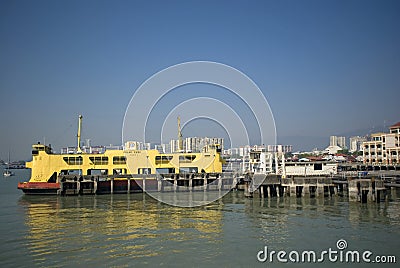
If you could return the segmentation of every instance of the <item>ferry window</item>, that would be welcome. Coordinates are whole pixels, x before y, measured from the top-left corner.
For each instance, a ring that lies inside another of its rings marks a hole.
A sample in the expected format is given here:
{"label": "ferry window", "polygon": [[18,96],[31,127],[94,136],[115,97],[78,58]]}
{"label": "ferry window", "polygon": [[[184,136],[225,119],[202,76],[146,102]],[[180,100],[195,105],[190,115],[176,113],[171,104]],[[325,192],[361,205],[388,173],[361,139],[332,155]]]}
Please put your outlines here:
{"label": "ferry window", "polygon": [[89,169],[87,172],[88,175],[108,175],[108,170],[106,169]]}
{"label": "ferry window", "polygon": [[125,156],[114,156],[113,159],[113,164],[126,164],[126,160]]}
{"label": "ferry window", "polygon": [[151,168],[138,168],[138,174],[151,174]]}
{"label": "ferry window", "polygon": [[178,169],[181,171],[179,172],[186,173],[198,173],[198,167],[185,167]]}
{"label": "ferry window", "polygon": [[80,155],[79,157],[63,157],[63,160],[69,165],[81,165],[83,163],[83,159]]}
{"label": "ferry window", "polygon": [[126,174],[126,172],[127,174],[126,169],[113,169],[113,174],[115,175],[119,175]]}
{"label": "ferry window", "polygon": [[193,161],[194,161],[194,160],[196,157],[196,155],[180,155],[179,157],[179,161],[183,163],[189,163]]}
{"label": "ferry window", "polygon": [[175,173],[175,168],[157,168],[156,170],[157,174],[168,174]]}
{"label": "ferry window", "polygon": [[155,159],[156,164],[166,164],[170,162],[171,159],[172,161],[173,156],[156,156]]}
{"label": "ferry window", "polygon": [[82,170],[80,169],[75,169],[71,170],[61,170],[60,174],[63,175],[80,175],[82,174]]}
{"label": "ferry window", "polygon": [[89,157],[90,161],[95,165],[108,165],[108,157],[98,156],[94,157]]}

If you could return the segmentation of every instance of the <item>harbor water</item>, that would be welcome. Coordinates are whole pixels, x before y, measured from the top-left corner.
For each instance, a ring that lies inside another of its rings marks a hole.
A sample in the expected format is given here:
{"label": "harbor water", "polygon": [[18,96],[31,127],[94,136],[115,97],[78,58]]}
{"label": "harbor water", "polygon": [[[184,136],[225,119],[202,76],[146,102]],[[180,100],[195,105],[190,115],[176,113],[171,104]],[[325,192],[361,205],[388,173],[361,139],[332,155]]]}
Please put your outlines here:
{"label": "harbor water", "polygon": [[[130,194],[86,196],[24,196],[17,188],[18,181],[27,181],[30,174],[30,170],[15,170],[15,176],[5,178],[1,177],[0,188],[0,267],[139,267],[143,266],[158,267],[270,267],[288,266],[277,260],[260,262],[256,255],[266,247],[270,250],[298,251],[311,250],[320,252],[329,248],[337,249],[337,241],[343,239],[347,244],[347,249],[363,251],[368,250],[375,255],[394,255],[398,264],[400,260],[400,190],[389,190],[390,199],[386,202],[362,204],[355,202],[349,202],[346,196],[307,198],[286,197],[282,198],[245,198],[242,191],[233,191],[221,199],[206,206],[194,208],[182,208],[170,206],[157,201],[145,194]],[[346,267],[350,264],[340,261],[333,262],[325,259],[322,263],[296,263],[295,266],[307,267],[312,266]],[[368,266],[395,267],[396,264],[374,264]],[[366,264],[361,262],[355,265],[364,268]]]}

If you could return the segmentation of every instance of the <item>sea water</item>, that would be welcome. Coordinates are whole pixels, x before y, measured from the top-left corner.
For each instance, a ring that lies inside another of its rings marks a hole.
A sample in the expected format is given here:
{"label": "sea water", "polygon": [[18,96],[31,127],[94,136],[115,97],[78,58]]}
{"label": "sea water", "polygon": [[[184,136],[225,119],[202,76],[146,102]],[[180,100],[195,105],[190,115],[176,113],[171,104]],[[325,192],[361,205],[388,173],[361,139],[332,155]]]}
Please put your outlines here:
{"label": "sea water", "polygon": [[[395,256],[398,264],[400,260],[400,190],[388,190],[390,197],[387,202],[362,204],[348,201],[347,197],[334,196],[313,198],[303,197],[246,198],[240,190],[231,192],[221,199],[206,206],[194,208],[182,208],[166,205],[145,194],[129,194],[85,196],[27,196],[17,189],[17,182],[29,180],[30,170],[15,170],[15,177],[0,178],[0,267],[131,267],[135,266],[166,267],[266,267],[287,266],[285,262],[303,267],[316,266],[345,267],[350,266],[346,259],[331,261],[326,253],[323,260],[301,260],[302,253],[311,251],[316,252],[318,259],[324,250],[335,250],[344,257],[347,250],[360,252],[371,251],[372,255]],[[340,253],[337,242],[346,241],[346,248]],[[397,264],[372,264],[368,266],[393,267]],[[367,264],[361,260],[349,264],[363,267]],[[287,253],[281,258],[276,257],[279,251]],[[276,251],[271,260],[270,251]],[[296,251],[300,257],[296,260]]]}

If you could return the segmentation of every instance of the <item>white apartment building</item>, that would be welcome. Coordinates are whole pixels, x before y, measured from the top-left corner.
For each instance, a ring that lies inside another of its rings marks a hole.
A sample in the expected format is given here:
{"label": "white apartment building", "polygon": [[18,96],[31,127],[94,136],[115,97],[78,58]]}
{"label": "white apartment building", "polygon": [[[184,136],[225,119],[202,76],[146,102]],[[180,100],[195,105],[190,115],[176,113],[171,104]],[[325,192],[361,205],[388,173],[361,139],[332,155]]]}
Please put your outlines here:
{"label": "white apartment building", "polygon": [[[224,139],[222,138],[199,137],[186,137],[182,142],[184,143],[182,144],[183,148],[182,149],[187,152],[200,152],[206,147],[209,145],[215,144],[219,144],[223,150]],[[179,144],[179,140],[171,140],[169,146],[170,144],[170,152],[173,153],[178,151]]]}
{"label": "white apartment building", "polygon": [[293,146],[291,145],[268,145],[267,147],[267,151],[270,152],[277,152],[288,153],[293,151]]}
{"label": "white apartment building", "polygon": [[399,164],[400,142],[400,122],[399,122],[389,128],[390,133],[376,133],[371,135],[370,141],[363,142],[362,146],[363,150],[363,156],[365,164],[379,165],[384,165]]}
{"label": "white apartment building", "polygon": [[147,143],[135,141],[127,141],[124,146],[125,149],[138,150],[150,150],[150,143]]}
{"label": "white apartment building", "polygon": [[342,148],[343,149],[347,148],[346,143],[346,138],[343,136],[330,136],[330,146],[335,147],[333,146],[338,146]]}
{"label": "white apartment building", "polygon": [[367,141],[366,137],[354,136],[355,137],[350,137],[350,146],[349,151],[352,153],[362,151],[362,144]]}

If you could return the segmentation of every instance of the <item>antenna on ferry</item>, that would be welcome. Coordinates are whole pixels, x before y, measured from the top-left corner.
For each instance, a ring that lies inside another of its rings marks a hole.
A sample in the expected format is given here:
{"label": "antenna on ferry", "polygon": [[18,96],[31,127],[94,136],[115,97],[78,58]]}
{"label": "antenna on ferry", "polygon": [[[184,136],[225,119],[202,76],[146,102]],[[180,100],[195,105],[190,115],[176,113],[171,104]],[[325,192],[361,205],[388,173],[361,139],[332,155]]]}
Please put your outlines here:
{"label": "antenna on ferry", "polygon": [[182,135],[180,121],[180,117],[179,115],[177,119],[178,121],[178,151],[182,151],[183,144],[182,141]]}
{"label": "antenna on ferry", "polygon": [[82,120],[83,116],[81,115],[79,115],[78,127],[77,140],[77,153],[82,153],[81,146],[80,148],[81,138],[81,134]]}

